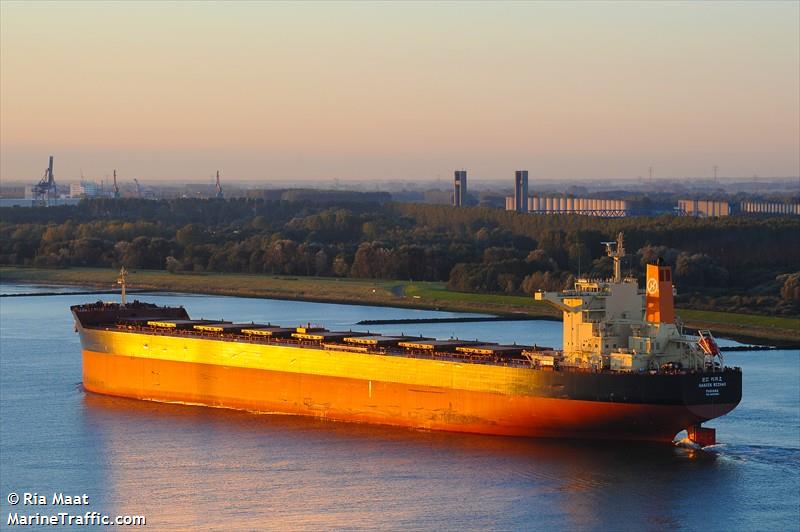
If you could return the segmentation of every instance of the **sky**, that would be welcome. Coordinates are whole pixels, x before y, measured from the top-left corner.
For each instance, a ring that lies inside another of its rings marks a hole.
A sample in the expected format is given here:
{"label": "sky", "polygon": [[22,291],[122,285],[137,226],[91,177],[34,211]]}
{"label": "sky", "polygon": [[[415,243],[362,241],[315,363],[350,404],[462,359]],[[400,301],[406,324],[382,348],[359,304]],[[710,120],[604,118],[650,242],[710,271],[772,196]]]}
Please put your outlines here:
{"label": "sky", "polygon": [[116,168],[120,176],[144,181],[169,180],[208,181],[218,168],[228,180],[426,180],[452,176],[453,169],[466,168],[473,179],[513,179],[513,170],[528,169],[532,179],[637,178],[653,167],[654,177],[709,176],[717,164],[720,176],[800,176],[800,2],[333,2],[19,2],[0,0],[0,180],[36,181],[43,174],[49,154],[55,155],[55,179],[100,178]]}

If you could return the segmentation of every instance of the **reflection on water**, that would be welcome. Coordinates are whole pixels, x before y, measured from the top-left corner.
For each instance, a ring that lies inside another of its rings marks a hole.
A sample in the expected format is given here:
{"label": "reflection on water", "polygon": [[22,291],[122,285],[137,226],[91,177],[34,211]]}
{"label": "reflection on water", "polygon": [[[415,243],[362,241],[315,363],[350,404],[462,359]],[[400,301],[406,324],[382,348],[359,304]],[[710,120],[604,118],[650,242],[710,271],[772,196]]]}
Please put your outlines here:
{"label": "reflection on water", "polygon": [[[661,445],[522,439],[454,434],[331,422],[292,416],[260,415],[217,409],[152,403],[88,394],[83,398],[85,423],[98,437],[99,460],[112,465],[109,471],[108,484],[117,513],[137,513],[145,507],[158,528],[178,527],[185,524],[248,528],[269,524],[310,529],[337,527],[401,528],[407,526],[505,528],[531,523],[562,528],[605,528],[629,519],[667,526],[686,522],[678,513],[674,498],[686,497],[682,480],[712,473],[720,483],[728,473],[717,467],[716,455]],[[663,492],[654,500],[653,489]]]}
{"label": "reflection on water", "polygon": [[[430,432],[148,402],[86,394],[82,389],[78,338],[73,331],[67,306],[85,301],[86,296],[0,298],[0,510],[8,511],[4,495],[12,491],[88,493],[92,510],[112,514],[145,514],[149,530],[326,529],[332,528],[657,530],[664,529],[744,530],[796,530],[800,513],[800,355],[795,351],[730,353],[726,360],[744,368],[744,396],[740,407],[714,423],[721,443],[711,453],[653,444],[533,440]],[[233,298],[160,295],[150,298],[161,304],[185,304],[194,315],[295,324],[310,321],[333,327],[353,327],[360,319],[441,315],[408,310]],[[438,336],[478,337],[496,341],[560,343],[560,324],[548,322],[426,324],[410,335],[435,329]]]}

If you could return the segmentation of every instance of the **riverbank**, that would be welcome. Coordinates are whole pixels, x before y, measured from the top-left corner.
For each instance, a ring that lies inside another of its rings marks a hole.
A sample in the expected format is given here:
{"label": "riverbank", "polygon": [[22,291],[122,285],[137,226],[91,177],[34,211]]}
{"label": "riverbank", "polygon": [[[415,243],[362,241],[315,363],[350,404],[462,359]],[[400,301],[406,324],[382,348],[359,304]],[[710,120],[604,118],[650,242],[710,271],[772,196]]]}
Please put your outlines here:
{"label": "riverbank", "polygon": [[[130,273],[129,286],[137,290],[150,290],[351,304],[484,313],[500,316],[522,316],[560,320],[560,312],[530,297],[498,294],[480,294],[448,291],[443,283],[239,274],[193,273],[170,274],[164,271],[139,270]],[[710,329],[715,335],[724,336],[748,343],[766,343],[779,346],[800,346],[800,319],[733,313],[677,309],[688,328]],[[3,267],[0,271],[0,281],[73,285],[103,289],[116,290],[116,272],[109,269],[77,268],[59,270]]]}

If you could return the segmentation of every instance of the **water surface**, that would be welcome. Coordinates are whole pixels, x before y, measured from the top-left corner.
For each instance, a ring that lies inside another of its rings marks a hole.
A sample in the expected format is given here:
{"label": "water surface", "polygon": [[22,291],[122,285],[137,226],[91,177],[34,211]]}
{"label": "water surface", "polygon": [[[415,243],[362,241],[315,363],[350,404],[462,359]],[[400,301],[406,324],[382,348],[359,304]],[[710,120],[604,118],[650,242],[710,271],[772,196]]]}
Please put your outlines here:
{"label": "water surface", "polygon": [[[744,399],[736,411],[709,424],[717,428],[720,444],[709,453],[662,445],[535,440],[453,434],[322,421],[292,416],[260,415],[217,409],[152,403],[87,394],[81,388],[80,347],[67,306],[95,299],[110,299],[116,296],[61,296],[0,298],[0,516],[3,529],[10,509],[5,497],[12,491],[88,493],[92,509],[107,514],[144,514],[150,530],[217,529],[438,529],[563,530],[796,530],[800,517],[800,352],[787,350],[728,353],[727,361],[744,369]],[[136,294],[138,298],[162,304],[184,304],[193,316],[286,324],[319,323],[332,328],[361,329],[357,320],[449,316],[453,313],[342,305],[204,296]],[[560,322],[536,321],[370,326],[375,331],[561,346]]]}

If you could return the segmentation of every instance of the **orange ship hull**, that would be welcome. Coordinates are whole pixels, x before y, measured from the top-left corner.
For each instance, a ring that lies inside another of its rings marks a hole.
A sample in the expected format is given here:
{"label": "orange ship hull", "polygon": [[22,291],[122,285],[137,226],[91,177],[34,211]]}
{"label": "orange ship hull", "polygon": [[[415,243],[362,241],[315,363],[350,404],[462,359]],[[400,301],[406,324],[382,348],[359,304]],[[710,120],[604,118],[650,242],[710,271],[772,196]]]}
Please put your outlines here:
{"label": "orange ship hull", "polygon": [[676,433],[699,422],[721,415],[734,408],[735,404],[698,405],[694,406],[592,401],[508,394],[332,376],[119,355],[83,349],[83,384],[87,391],[130,398],[211,406],[262,412],[304,415],[333,420],[374,423],[428,429],[510,436],[626,439],[633,440],[672,441]]}

